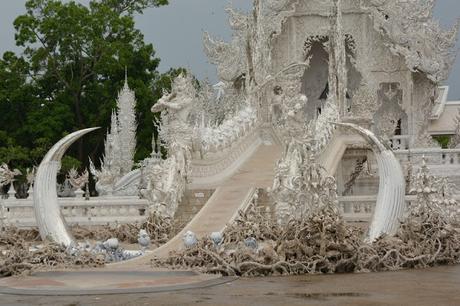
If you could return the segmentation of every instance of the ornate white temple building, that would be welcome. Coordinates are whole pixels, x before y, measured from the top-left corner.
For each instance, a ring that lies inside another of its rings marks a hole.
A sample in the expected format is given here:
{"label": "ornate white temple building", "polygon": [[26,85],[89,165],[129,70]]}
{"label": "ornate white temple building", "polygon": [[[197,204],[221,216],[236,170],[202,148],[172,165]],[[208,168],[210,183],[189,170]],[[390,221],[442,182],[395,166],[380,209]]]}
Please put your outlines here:
{"label": "ornate white temple building", "polygon": [[[448,76],[455,57],[454,47],[457,35],[457,27],[445,32],[431,17],[435,1],[367,1],[351,0],[313,1],[254,1],[254,11],[247,15],[229,9],[230,23],[234,31],[233,39],[229,44],[214,40],[209,35],[205,35],[205,49],[212,62],[218,66],[219,75],[230,92],[243,89],[257,110],[260,125],[274,127],[273,134],[280,134],[277,122],[281,116],[283,100],[292,91],[306,96],[304,117],[306,121],[315,120],[323,111],[328,99],[336,100],[340,117],[345,121],[353,122],[370,129],[377,135],[389,143],[395,150],[404,151],[440,147],[430,135],[452,135],[456,131],[457,104],[447,102],[448,87],[439,86]],[[345,194],[375,194],[377,190],[376,177],[372,164],[368,159],[368,149],[344,136],[334,135],[321,155],[339,181],[339,191]]]}
{"label": "ornate white temple building", "polygon": [[[401,202],[411,202],[410,188],[413,172],[425,161],[434,174],[448,177],[455,183],[460,183],[460,149],[442,149],[431,135],[455,135],[458,131],[455,119],[460,103],[447,101],[448,88],[441,85],[449,75],[455,56],[454,49],[458,27],[446,32],[431,18],[435,0],[254,0],[253,10],[248,14],[228,9],[233,36],[230,42],[215,40],[207,32],[204,36],[204,49],[211,62],[217,66],[220,83],[213,87],[205,83],[197,89],[190,76],[181,75],[175,80],[172,90],[153,105],[152,112],[161,112],[158,141],[154,141],[152,156],[143,161],[140,168],[129,172],[124,168],[112,174],[107,166],[100,171],[99,188],[117,196],[130,210],[128,198],[140,195],[142,199],[131,202],[172,217],[185,211],[181,207],[195,198],[201,199],[201,205],[183,231],[160,251],[164,253],[179,245],[182,234],[189,230],[200,235],[220,231],[235,218],[236,213],[257,198],[280,215],[293,213],[286,204],[307,199],[309,189],[300,183],[306,180],[315,186],[317,164],[335,179],[324,183],[327,192],[338,192],[340,211],[352,221],[369,221],[381,194],[388,191],[383,189],[393,184],[395,207],[399,214],[402,210]],[[106,159],[123,147],[117,160],[132,167],[133,150],[115,142],[112,130],[107,139]],[[134,139],[132,117],[117,117],[117,133],[126,139]],[[379,159],[385,154],[395,156],[398,164],[382,171]],[[349,129],[337,127],[336,123],[349,124],[365,139]],[[160,159],[159,148],[168,150],[167,159]],[[130,95],[126,86],[119,99],[124,102],[123,93]],[[306,193],[307,198],[291,197]]]}

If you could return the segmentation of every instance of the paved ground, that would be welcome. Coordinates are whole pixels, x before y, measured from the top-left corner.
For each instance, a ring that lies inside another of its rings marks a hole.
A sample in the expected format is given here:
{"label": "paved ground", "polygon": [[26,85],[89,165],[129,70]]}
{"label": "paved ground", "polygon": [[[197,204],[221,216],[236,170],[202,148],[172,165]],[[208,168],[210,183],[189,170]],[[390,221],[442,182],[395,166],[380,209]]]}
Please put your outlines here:
{"label": "paved ground", "polygon": [[35,273],[30,276],[22,277],[20,276],[0,279],[0,294],[25,295],[59,296],[64,295],[69,296],[74,295],[104,295],[130,293],[151,293],[186,289],[203,288],[228,282],[236,278],[230,278],[220,277],[216,275],[200,274],[190,271],[163,271],[159,270],[143,271],[105,271],[101,269],[97,270],[79,271],[43,272]]}
{"label": "paved ground", "polygon": [[244,279],[239,279],[233,282],[208,288],[149,294],[138,294],[76,297],[44,297],[0,295],[0,305],[159,305],[283,305],[351,305],[355,306],[372,305],[409,305],[428,306],[460,305],[460,266],[440,267],[426,270],[404,271],[384,273],[308,276],[294,277],[279,277]]}

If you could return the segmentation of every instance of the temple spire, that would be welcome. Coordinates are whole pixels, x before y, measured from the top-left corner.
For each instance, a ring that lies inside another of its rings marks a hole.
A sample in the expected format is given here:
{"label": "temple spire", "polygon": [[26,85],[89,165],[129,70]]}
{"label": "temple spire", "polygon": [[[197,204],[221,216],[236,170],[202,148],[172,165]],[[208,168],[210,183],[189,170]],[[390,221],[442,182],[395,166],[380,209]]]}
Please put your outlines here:
{"label": "temple spire", "polygon": [[126,88],[130,87],[128,85],[128,79],[127,66],[125,66],[125,78],[124,87]]}

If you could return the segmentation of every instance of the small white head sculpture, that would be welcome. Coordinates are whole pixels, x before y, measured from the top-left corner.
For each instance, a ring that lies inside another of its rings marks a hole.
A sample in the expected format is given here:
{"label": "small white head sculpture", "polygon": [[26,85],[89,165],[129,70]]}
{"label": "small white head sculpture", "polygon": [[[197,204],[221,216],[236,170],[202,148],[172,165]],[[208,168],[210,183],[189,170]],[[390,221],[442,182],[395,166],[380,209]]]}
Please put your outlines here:
{"label": "small white head sculpture", "polygon": [[210,238],[213,242],[215,246],[220,246],[223,241],[223,236],[221,232],[212,232],[210,236]]}
{"label": "small white head sculpture", "polygon": [[197,239],[196,234],[190,231],[188,231],[184,234],[183,238],[184,244],[186,248],[189,248],[195,246],[197,243]]}
{"label": "small white head sculpture", "polygon": [[113,238],[106,240],[103,244],[103,245],[106,250],[114,250],[118,249],[119,245],[119,242],[117,238]]}
{"label": "small white head sculpture", "polygon": [[142,229],[139,231],[138,238],[138,242],[142,249],[145,249],[149,247],[151,240],[146,230]]}
{"label": "small white head sculpture", "polygon": [[247,247],[251,249],[256,250],[258,246],[257,240],[253,237],[250,237],[246,238],[244,242],[246,246]]}

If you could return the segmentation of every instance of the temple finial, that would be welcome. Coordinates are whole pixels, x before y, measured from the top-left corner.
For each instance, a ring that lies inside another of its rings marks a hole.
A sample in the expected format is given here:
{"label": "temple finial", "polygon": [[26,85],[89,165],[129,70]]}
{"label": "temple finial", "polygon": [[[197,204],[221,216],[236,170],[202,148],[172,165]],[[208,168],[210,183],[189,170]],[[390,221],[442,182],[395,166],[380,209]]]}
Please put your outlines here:
{"label": "temple finial", "polygon": [[128,84],[128,77],[127,70],[127,66],[125,66],[125,85],[127,88]]}

